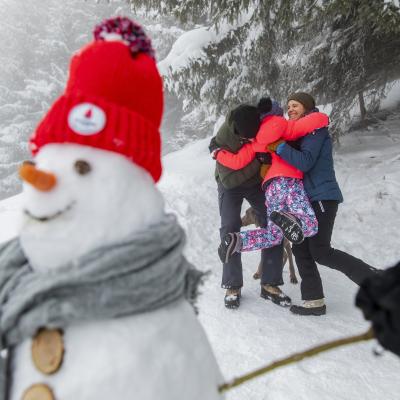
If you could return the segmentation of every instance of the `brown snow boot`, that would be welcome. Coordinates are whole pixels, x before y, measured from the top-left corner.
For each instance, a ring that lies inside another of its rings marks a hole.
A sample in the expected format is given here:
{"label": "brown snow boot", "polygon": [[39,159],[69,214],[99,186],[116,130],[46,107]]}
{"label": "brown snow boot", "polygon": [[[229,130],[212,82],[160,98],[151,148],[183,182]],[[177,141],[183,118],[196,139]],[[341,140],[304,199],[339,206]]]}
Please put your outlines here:
{"label": "brown snow boot", "polygon": [[239,308],[240,304],[241,293],[241,289],[235,289],[231,288],[233,289],[227,289],[225,294],[224,301],[225,307],[231,309],[235,309]]}
{"label": "brown snow boot", "polygon": [[289,307],[291,304],[291,298],[284,293],[278,286],[274,286],[266,284],[261,286],[261,290],[260,297],[264,298],[265,299],[271,300],[273,303],[283,307]]}

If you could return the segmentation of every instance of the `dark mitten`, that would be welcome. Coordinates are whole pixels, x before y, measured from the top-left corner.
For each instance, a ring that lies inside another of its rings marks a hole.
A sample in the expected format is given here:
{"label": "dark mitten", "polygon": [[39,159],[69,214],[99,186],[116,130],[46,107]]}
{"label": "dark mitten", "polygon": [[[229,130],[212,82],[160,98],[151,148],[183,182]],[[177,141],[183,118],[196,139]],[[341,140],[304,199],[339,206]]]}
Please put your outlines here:
{"label": "dark mitten", "polygon": [[263,164],[271,164],[272,162],[272,158],[270,153],[266,152],[257,152],[256,151],[255,156],[260,163]]}
{"label": "dark mitten", "polygon": [[208,147],[209,149],[210,154],[214,152],[216,150],[220,148],[220,147],[217,142],[216,139],[215,135],[211,140]]}
{"label": "dark mitten", "polygon": [[388,269],[379,273],[375,276],[366,279],[362,284],[356,297],[356,306],[361,309],[366,319],[371,321],[373,329],[377,339],[382,346],[400,356],[400,262],[397,266]]}

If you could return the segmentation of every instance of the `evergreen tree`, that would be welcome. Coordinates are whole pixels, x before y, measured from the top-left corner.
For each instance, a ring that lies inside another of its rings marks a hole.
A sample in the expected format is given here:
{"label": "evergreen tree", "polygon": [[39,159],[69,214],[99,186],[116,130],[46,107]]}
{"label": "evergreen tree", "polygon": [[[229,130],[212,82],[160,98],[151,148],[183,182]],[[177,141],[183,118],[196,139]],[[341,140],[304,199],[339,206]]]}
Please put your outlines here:
{"label": "evergreen tree", "polygon": [[299,90],[308,91],[316,97],[319,104],[331,105],[332,131],[337,134],[349,124],[349,111],[358,99],[371,106],[383,96],[388,84],[400,76],[399,62],[400,50],[400,20],[399,7],[393,2],[374,0],[370,2],[337,0],[326,1],[296,0],[213,0],[209,1],[197,0],[131,0],[134,6],[171,14],[180,20],[183,27],[188,30],[200,24],[208,26],[216,36],[204,49],[203,56],[194,58],[183,67],[165,73],[165,82],[168,90],[181,97],[186,108],[187,116],[202,134],[210,134],[210,122],[233,105],[243,101],[255,102],[261,95],[269,94],[284,103],[289,92]]}
{"label": "evergreen tree", "polygon": [[[130,16],[143,23],[151,38],[159,59],[166,56],[171,45],[182,32],[179,28],[171,27],[171,18],[165,17],[161,24],[158,15],[151,15],[147,21],[142,13],[132,16],[131,6],[124,0],[96,0],[89,1],[73,0],[66,2],[55,0],[1,0],[0,17],[2,21],[0,29],[0,199],[13,195],[20,190],[21,185],[16,172],[21,161],[30,158],[27,141],[36,125],[64,88],[67,76],[68,66],[72,53],[86,43],[91,40],[93,27],[102,20],[117,14]],[[164,118],[164,124],[166,132],[176,132],[172,127],[177,125],[176,116],[180,117],[179,110],[179,103],[173,93],[166,96],[168,110],[178,112],[173,114],[166,112]],[[165,141],[169,150],[177,145],[176,138],[167,137]]]}
{"label": "evergreen tree", "polygon": [[[30,158],[27,142],[34,128],[64,87],[67,75],[68,64],[72,53],[90,40],[92,27],[102,19],[108,17],[116,10],[117,6],[105,3],[73,1],[63,2],[55,0],[3,0],[0,15],[2,22],[0,29],[0,180],[0,199],[11,196],[19,191],[21,186],[17,173],[18,167],[22,160]],[[130,11],[129,5],[124,4],[125,13]]]}
{"label": "evergreen tree", "polygon": [[308,74],[308,82],[317,79],[317,73],[320,78],[315,86],[315,92],[319,94],[324,103],[336,104],[331,117],[347,123],[349,117],[348,113],[353,104],[358,102],[361,118],[365,118],[368,104],[372,112],[376,111],[382,98],[391,82],[400,77],[400,71],[398,67],[400,60],[400,19],[399,8],[392,3],[379,0],[370,2],[356,1],[351,2],[341,0],[330,2],[323,11],[326,23],[321,28],[327,35],[326,45],[311,56],[307,65],[320,65],[314,74]]}

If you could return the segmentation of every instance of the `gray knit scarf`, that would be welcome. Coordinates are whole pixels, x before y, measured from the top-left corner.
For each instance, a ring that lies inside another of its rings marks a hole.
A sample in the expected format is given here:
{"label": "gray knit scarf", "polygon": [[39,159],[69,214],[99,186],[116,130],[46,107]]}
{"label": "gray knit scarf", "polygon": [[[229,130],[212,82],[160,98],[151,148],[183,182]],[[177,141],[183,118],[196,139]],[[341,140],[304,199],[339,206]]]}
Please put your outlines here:
{"label": "gray knit scarf", "polygon": [[[162,222],[132,236],[121,242],[99,248],[60,268],[45,273],[33,271],[23,252],[18,239],[12,240],[0,246],[0,350],[13,346],[34,335],[40,327],[63,328],[76,322],[112,318],[144,312],[156,309],[184,297],[194,304],[197,297],[197,288],[204,274],[193,267],[182,254],[184,243],[184,233],[173,215],[165,215]],[[5,360],[0,358],[0,400],[5,399]]]}

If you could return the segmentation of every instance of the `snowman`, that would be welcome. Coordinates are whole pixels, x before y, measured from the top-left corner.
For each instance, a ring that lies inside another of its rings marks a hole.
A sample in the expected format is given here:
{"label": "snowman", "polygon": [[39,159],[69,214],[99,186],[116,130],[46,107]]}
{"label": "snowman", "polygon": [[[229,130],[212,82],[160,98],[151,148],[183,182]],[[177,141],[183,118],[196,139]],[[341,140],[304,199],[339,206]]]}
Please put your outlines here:
{"label": "snowman", "polygon": [[19,237],[0,246],[0,317],[1,349],[7,349],[7,360],[2,360],[2,371],[8,382],[0,379],[0,399],[23,400],[108,400],[112,399],[161,400],[211,400],[223,398],[217,391],[222,378],[210,345],[190,303],[196,296],[201,273],[192,268],[183,256],[184,235],[175,218],[165,213],[163,199],[155,185],[161,174],[159,129],[163,105],[162,82],[157,69],[150,42],[140,26],[126,18],[118,17],[104,22],[95,28],[95,39],[72,57],[66,89],[42,120],[29,141],[35,161],[23,163],[19,173],[23,181],[23,219]]}

